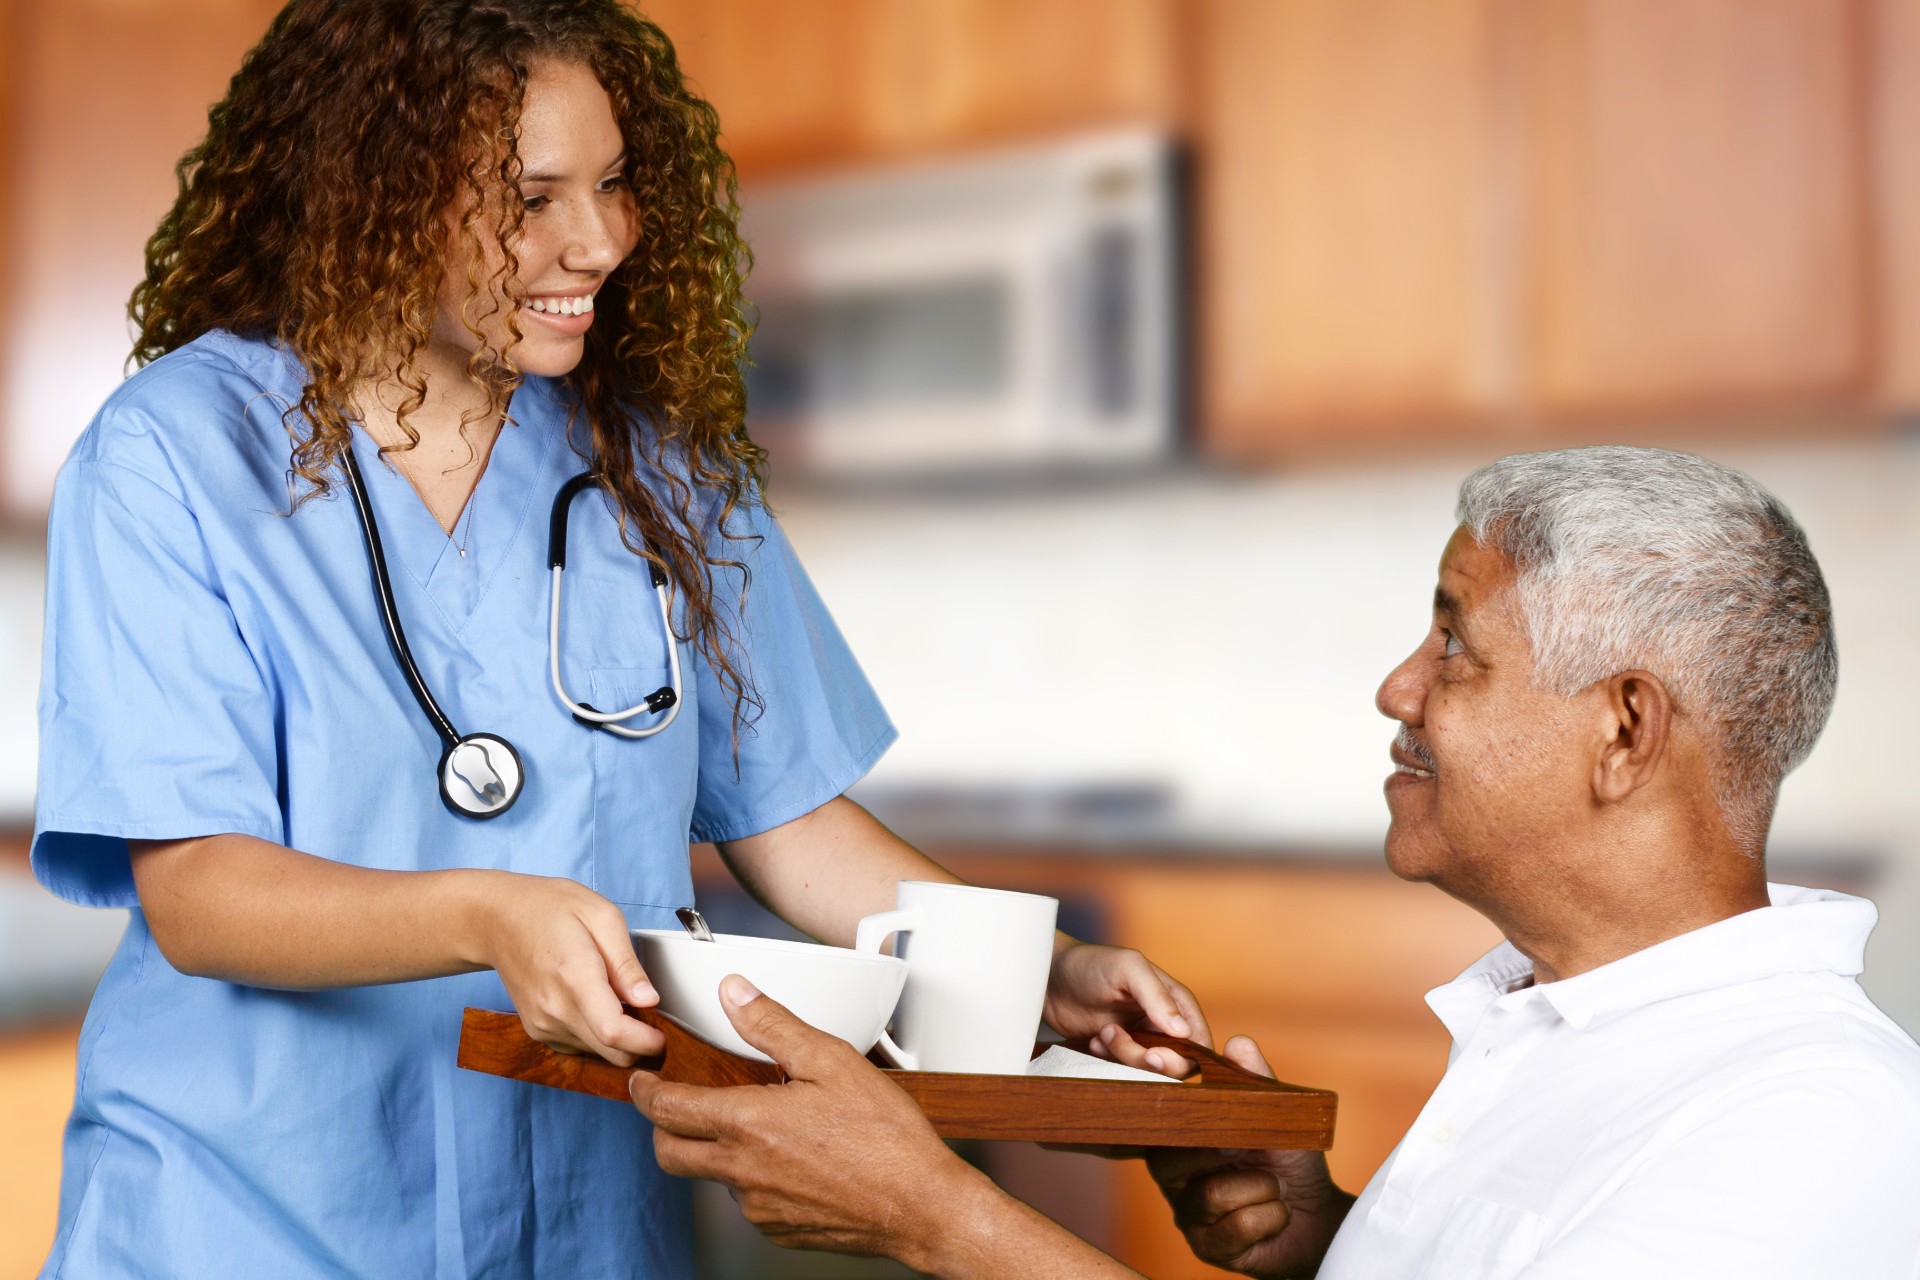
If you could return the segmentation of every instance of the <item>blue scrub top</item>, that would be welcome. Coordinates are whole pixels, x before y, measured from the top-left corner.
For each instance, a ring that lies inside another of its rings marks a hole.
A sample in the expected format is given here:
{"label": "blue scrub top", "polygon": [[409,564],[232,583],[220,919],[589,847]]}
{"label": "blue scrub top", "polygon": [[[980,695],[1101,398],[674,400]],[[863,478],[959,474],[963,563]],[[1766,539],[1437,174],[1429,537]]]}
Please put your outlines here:
{"label": "blue scrub top", "polygon": [[[564,384],[531,378],[519,390],[461,525],[465,557],[363,433],[355,439],[411,649],[427,683],[459,731],[504,735],[524,759],[526,792],[506,815],[477,822],[444,809],[434,775],[443,746],[406,687],[381,624],[360,528],[343,489],[289,513],[289,438],[281,417],[306,382],[300,364],[275,346],[216,331],[136,372],[108,401],[63,468],[52,507],[34,871],[48,888],[74,903],[133,907],[129,929],[96,993],[81,1036],[75,1107],[66,1132],[58,1234],[46,1276],[684,1276],[692,1273],[688,1190],[655,1168],[647,1125],[630,1106],[455,1069],[461,1009],[511,1006],[492,972],[336,991],[277,991],[182,975],[157,950],[134,895],[125,841],[240,832],[353,865],[402,870],[478,867],[576,879],[621,905],[634,926],[672,926],[671,908],[692,902],[687,843],[749,836],[803,815],[847,789],[891,743],[895,732],[772,517],[746,506],[711,544],[752,571],[747,605],[733,624],[765,711],[734,741],[731,706],[705,663],[685,645],[685,705],[666,732],[637,742],[581,727],[548,687],[547,513],[560,484],[585,467]],[[574,696],[600,707],[628,706],[666,682],[666,643],[644,565],[623,547],[609,500],[594,490],[573,504],[565,583],[562,671]]]}

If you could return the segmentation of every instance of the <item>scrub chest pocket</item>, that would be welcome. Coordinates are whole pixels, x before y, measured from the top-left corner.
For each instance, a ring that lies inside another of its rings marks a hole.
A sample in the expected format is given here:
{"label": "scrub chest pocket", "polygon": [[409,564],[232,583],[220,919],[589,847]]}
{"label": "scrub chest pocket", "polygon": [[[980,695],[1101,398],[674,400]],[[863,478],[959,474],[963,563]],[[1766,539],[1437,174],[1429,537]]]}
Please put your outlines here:
{"label": "scrub chest pocket", "polygon": [[[688,854],[688,834],[699,767],[699,719],[694,686],[688,681],[677,721],[660,733],[644,739],[629,739],[601,730],[590,730],[594,804],[592,889],[622,905],[673,908],[694,902]],[[630,706],[667,682],[667,667],[591,669],[591,704],[597,708]]]}

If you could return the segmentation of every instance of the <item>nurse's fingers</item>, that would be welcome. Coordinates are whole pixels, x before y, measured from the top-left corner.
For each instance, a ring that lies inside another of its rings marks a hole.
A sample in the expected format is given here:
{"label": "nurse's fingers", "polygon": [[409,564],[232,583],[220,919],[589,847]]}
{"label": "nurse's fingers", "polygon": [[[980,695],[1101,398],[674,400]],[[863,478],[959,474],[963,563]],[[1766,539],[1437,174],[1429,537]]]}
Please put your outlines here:
{"label": "nurse's fingers", "polygon": [[636,1059],[658,1054],[664,1047],[664,1037],[654,1028],[629,1015],[607,982],[598,954],[582,942],[580,950],[549,963],[536,975],[537,983],[530,989],[510,990],[529,1035],[549,1047],[593,1054],[622,1067],[633,1066]]}
{"label": "nurse's fingers", "polygon": [[626,1013],[620,1001],[609,988],[595,983],[579,994],[581,1025],[589,1038],[586,1048],[620,1066],[630,1066],[635,1059],[657,1055],[665,1046],[664,1036],[656,1029]]}
{"label": "nurse's fingers", "polygon": [[624,914],[610,902],[601,899],[595,910],[583,913],[583,922],[604,960],[608,980],[612,988],[625,1003],[637,1007],[653,1007],[659,998],[636,954]]}
{"label": "nurse's fingers", "polygon": [[1214,1045],[1213,1033],[1197,999],[1188,987],[1154,965],[1153,969],[1162,978],[1180,1013],[1185,1019],[1189,1027],[1187,1039],[1210,1048]]}
{"label": "nurse's fingers", "polygon": [[1211,1033],[1197,1000],[1190,990],[1143,956],[1139,960],[1147,975],[1130,981],[1131,992],[1152,1026],[1160,1031],[1212,1047]]}
{"label": "nurse's fingers", "polygon": [[1089,1045],[1089,1050],[1096,1056],[1104,1056],[1124,1065],[1155,1072],[1173,1079],[1185,1079],[1197,1069],[1197,1064],[1169,1049],[1158,1047],[1148,1048],[1139,1044],[1125,1029],[1110,1023]]}

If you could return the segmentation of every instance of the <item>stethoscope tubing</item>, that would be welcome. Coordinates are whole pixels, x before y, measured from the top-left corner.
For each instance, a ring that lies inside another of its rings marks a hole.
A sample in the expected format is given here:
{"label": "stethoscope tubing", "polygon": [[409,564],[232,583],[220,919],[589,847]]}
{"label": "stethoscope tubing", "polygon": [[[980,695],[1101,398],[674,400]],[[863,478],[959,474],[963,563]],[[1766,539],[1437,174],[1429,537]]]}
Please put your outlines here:
{"label": "stethoscope tubing", "polygon": [[[575,700],[565,688],[560,669],[562,596],[562,579],[565,568],[568,518],[574,498],[583,490],[598,485],[599,478],[591,470],[570,478],[557,493],[550,519],[548,557],[551,576],[549,633],[550,681],[557,698],[579,721],[628,739],[644,739],[665,730],[677,717],[681,703],[682,673],[679,649],[673,629],[666,574],[650,560],[647,566],[660,613],[669,659],[670,683],[633,706],[615,711],[603,711]],[[622,723],[644,713],[666,713],[659,722],[643,729],[628,728]]]}
{"label": "stethoscope tubing", "polygon": [[397,611],[383,549],[360,469],[352,449],[343,450],[351,495],[357,508],[387,635],[403,674],[417,702],[449,751],[460,742],[460,736],[430,693],[411,654]]}
{"label": "stethoscope tubing", "polygon": [[[679,712],[681,700],[674,691],[681,687],[682,672],[678,645],[673,636],[670,610],[664,585],[656,584],[654,589],[668,643],[670,685],[631,707],[617,711],[605,712],[575,701],[565,689],[560,672],[561,612],[561,581],[564,568],[556,565],[551,570],[549,645],[551,683],[557,697],[577,719],[590,722],[599,728],[629,739],[644,739],[662,731],[672,724]],[[623,722],[643,713],[664,710],[665,714],[659,722],[644,729],[626,728]]]}

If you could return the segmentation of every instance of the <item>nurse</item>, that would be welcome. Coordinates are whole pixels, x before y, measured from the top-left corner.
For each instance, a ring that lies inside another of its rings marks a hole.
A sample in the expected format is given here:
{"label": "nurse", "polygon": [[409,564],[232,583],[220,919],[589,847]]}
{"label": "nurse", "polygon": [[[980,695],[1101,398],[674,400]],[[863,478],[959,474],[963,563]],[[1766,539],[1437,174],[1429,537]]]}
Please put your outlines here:
{"label": "nurse", "polygon": [[[539,1040],[627,1065],[659,1046],[657,1033],[622,1010],[657,1000],[626,939],[692,901],[687,842],[713,840],[745,887],[803,931],[844,945],[860,916],[891,906],[899,878],[951,878],[843,797],[895,733],[758,493],[763,455],[743,429],[741,244],[714,112],[685,88],[664,35],[609,0],[295,0],[245,61],[192,154],[133,299],[139,370],[107,401],[60,474],[52,515],[35,873],[65,899],[133,911],[84,1026],[50,1276],[683,1276],[691,1273],[687,1187],[657,1171],[646,1127],[629,1108],[454,1068],[462,1007],[511,1005]],[[1205,1039],[1192,996],[1135,953],[1060,939],[1046,1018],[1070,1035],[1137,1020]],[[425,709],[428,698],[458,737],[483,731],[512,746],[479,817],[441,792],[448,736]],[[557,494],[587,470],[598,479],[566,507],[566,591],[550,598],[546,535]],[[561,704],[550,664],[549,608],[559,608],[557,678],[582,707],[640,710],[618,736]],[[375,539],[389,589],[374,589]]]}

